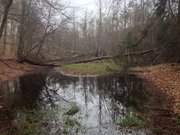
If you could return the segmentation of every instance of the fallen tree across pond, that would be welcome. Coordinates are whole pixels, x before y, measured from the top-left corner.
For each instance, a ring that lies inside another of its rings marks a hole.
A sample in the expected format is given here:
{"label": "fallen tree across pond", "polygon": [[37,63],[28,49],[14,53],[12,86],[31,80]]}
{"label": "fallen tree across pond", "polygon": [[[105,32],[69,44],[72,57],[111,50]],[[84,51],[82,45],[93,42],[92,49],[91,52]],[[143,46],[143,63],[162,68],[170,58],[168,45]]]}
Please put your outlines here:
{"label": "fallen tree across pond", "polygon": [[125,56],[132,56],[141,55],[145,55],[151,53],[156,52],[157,49],[149,49],[151,50],[140,51],[134,52],[130,52],[123,55]]}
{"label": "fallen tree across pond", "polygon": [[34,60],[36,59],[27,58],[17,62],[22,63],[26,63],[39,66],[54,66],[54,67],[58,66],[62,66],[64,64],[74,64],[87,63],[96,61],[101,60],[113,59],[114,58],[119,57],[119,55],[115,56],[103,56],[99,57],[83,58],[85,57],[79,58],[77,59],[73,57],[73,58],[66,59],[60,58],[52,60],[36,60],[38,59]]}
{"label": "fallen tree across pond", "polygon": [[71,63],[75,64],[82,63],[87,63],[99,60],[103,60],[110,59],[117,57],[118,56],[103,56],[99,57],[96,57],[88,59],[76,61]]}
{"label": "fallen tree across pond", "polygon": [[16,61],[19,63],[27,63],[32,65],[41,66],[49,66],[47,67],[56,66],[62,66],[59,64],[52,63],[48,63],[41,61],[37,61],[28,59],[24,59],[20,61]]}
{"label": "fallen tree across pond", "polygon": [[48,60],[45,62],[43,63],[47,63],[55,66],[61,66],[63,64],[74,64],[87,63],[99,60],[103,60],[110,59],[118,57],[119,56],[104,56],[98,57],[84,58],[85,56],[81,57],[77,57],[67,58],[69,59],[65,58],[66,59],[61,58],[52,60]]}

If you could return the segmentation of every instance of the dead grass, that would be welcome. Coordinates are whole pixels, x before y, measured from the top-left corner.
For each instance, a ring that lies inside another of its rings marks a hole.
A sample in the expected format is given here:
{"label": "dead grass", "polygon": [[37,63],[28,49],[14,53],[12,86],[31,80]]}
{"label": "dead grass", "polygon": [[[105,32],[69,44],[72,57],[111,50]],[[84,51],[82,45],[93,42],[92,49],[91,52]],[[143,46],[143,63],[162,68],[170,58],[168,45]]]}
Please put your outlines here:
{"label": "dead grass", "polygon": [[63,72],[68,74],[77,75],[106,75],[114,73],[118,73],[118,72],[122,71],[122,67],[114,62],[114,61],[110,59],[111,60],[103,60],[91,62],[87,63],[75,64],[64,65],[62,68]]}

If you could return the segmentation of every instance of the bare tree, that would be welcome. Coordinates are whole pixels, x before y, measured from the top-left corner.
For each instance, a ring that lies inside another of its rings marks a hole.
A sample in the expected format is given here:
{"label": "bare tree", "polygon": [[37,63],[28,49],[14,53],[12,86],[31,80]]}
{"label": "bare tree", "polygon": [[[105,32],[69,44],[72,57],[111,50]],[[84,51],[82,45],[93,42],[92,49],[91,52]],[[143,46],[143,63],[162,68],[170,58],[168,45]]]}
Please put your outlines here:
{"label": "bare tree", "polygon": [[97,40],[96,54],[96,56],[99,56],[101,51],[102,36],[102,20],[103,22],[102,17],[102,0],[99,0],[99,14],[98,27]]}
{"label": "bare tree", "polygon": [[5,1],[1,1],[1,4],[5,5],[4,6],[4,10],[2,20],[0,27],[0,39],[1,39],[3,32],[4,29],[7,21],[9,10],[10,12],[10,8],[13,2],[13,0],[9,0]]}

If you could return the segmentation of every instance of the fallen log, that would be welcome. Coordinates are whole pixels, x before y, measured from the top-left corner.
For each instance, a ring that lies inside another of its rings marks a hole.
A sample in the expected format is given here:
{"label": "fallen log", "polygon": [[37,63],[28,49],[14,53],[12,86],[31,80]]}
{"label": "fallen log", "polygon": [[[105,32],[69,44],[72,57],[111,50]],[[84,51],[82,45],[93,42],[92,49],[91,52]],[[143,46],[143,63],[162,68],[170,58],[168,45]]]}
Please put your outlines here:
{"label": "fallen log", "polygon": [[[46,62],[40,61],[36,61],[28,59],[24,59],[17,62],[22,63],[28,63],[33,65],[42,66],[62,66],[62,64],[56,64],[56,62],[60,62],[61,60],[61,63],[63,59],[61,58],[62,59],[57,59],[45,61]],[[80,60],[74,60],[73,62],[73,59],[63,63],[66,64],[74,64],[87,63],[95,61],[100,60],[110,59],[118,57],[119,55],[117,56],[106,56],[96,57],[88,59]]]}
{"label": "fallen log", "polygon": [[54,66],[60,66],[60,65],[48,63],[41,62],[37,62],[32,60],[26,59],[24,59],[20,61],[16,61],[19,63],[27,63],[32,65],[41,66],[53,67]]}
{"label": "fallen log", "polygon": [[124,56],[133,56],[142,55],[146,55],[146,54],[155,52],[156,49],[149,49],[151,50],[140,51],[136,52],[132,52],[124,54]]}
{"label": "fallen log", "polygon": [[45,64],[46,63],[57,62],[69,61],[67,60],[72,61],[74,59],[80,59],[88,56],[89,57],[94,55],[88,55],[90,56],[86,55],[82,54],[83,55],[76,55],[68,57],[63,57],[55,59],[46,60]]}
{"label": "fallen log", "polygon": [[99,60],[111,59],[117,57],[115,56],[103,56],[101,57],[97,57],[89,59],[81,60],[72,62],[72,64],[78,64],[83,63],[87,63]]}

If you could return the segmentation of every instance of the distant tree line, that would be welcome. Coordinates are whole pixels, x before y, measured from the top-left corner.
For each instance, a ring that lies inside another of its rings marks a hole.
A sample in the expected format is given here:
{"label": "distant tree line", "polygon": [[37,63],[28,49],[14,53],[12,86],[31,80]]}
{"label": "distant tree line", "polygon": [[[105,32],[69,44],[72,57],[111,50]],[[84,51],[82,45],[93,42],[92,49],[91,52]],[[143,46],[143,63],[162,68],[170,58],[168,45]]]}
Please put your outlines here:
{"label": "distant tree line", "polygon": [[[98,5],[96,15],[87,10],[83,10],[79,8],[62,5],[58,0],[0,0],[0,42],[1,54],[2,56],[9,46],[13,48],[11,50],[16,52],[16,56],[19,62],[22,62],[28,60],[32,62],[40,63],[47,60],[72,58],[88,56],[86,57],[118,56],[127,58],[128,61],[137,64],[150,64],[164,62],[176,62],[180,61],[180,26],[180,0],[109,0],[108,3],[101,0],[97,0]],[[81,11],[81,17],[77,16]],[[14,45],[9,44],[10,40]]]}

